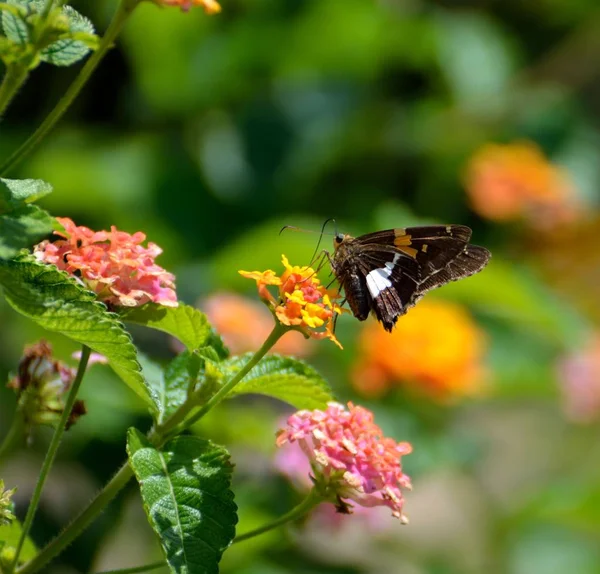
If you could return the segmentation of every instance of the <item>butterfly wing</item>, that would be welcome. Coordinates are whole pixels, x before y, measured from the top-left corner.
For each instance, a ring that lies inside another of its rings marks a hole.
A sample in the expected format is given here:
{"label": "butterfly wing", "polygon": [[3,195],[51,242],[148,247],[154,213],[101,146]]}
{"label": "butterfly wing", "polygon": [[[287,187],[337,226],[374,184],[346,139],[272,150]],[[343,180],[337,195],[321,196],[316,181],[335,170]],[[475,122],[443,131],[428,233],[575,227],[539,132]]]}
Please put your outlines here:
{"label": "butterfly wing", "polygon": [[371,309],[387,331],[391,331],[398,318],[405,313],[428,291],[452,281],[475,274],[486,265],[491,255],[487,249],[469,244],[471,229],[461,225],[441,225],[405,228],[381,231],[361,236],[355,239],[357,257],[355,259],[360,271],[365,277]]}

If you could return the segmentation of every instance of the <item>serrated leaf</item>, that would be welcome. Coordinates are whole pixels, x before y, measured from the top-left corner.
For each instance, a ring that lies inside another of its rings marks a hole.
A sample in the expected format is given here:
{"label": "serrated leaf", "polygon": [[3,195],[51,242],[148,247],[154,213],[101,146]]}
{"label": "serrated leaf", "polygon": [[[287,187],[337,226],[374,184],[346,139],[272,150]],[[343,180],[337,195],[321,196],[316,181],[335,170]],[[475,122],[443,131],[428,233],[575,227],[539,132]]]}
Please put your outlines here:
{"label": "serrated leaf", "polygon": [[223,552],[230,544],[234,537],[237,520],[237,507],[230,489],[232,470],[228,452],[224,448],[194,436],[180,436],[168,442],[160,449],[155,448],[142,433],[133,428],[128,431],[127,449],[130,464],[140,485],[142,498],[149,522],[158,535],[171,571],[178,574],[217,574],[219,562]]}
{"label": "serrated leaf", "polygon": [[[276,398],[286,402],[298,409],[321,409],[326,407],[327,402],[334,400],[331,390],[328,384],[316,370],[304,362],[294,358],[275,355],[266,355],[243,379],[233,390],[229,397],[248,393],[261,394]],[[224,380],[228,380],[237,373],[252,356],[252,352],[244,355],[234,357],[212,366],[220,373]]]}
{"label": "serrated leaf", "polygon": [[[9,524],[0,526],[0,548],[3,552],[7,552],[7,548],[16,548],[22,533],[22,527],[19,521],[16,519]],[[37,548],[29,536],[27,535],[20,555],[19,562],[22,563],[30,560],[37,555]]]}
{"label": "serrated leaf", "polygon": [[144,400],[150,404],[149,394],[142,378],[135,348],[130,337],[116,315],[107,311],[104,305],[96,301],[95,295],[82,287],[76,280],[52,265],[40,263],[30,256],[20,256],[12,260],[0,262],[0,283],[4,289],[4,293],[8,302],[15,310],[34,321],[47,330],[60,333],[106,356],[112,369]]}
{"label": "serrated leaf", "polygon": [[147,378],[152,388],[152,396],[156,405],[157,413],[156,419],[158,424],[162,423],[182,405],[187,400],[189,387],[194,385],[197,380],[200,366],[200,358],[195,354],[185,351],[172,360],[158,377]]}
{"label": "serrated leaf", "polygon": [[219,347],[225,349],[219,337],[213,332],[205,314],[195,308],[181,303],[175,308],[150,303],[143,306],[124,310],[120,314],[122,320],[162,331],[177,338],[191,351],[206,346],[214,347],[222,357]]}
{"label": "serrated leaf", "polygon": [[26,44],[29,40],[29,25],[25,22],[24,17],[32,8],[37,9],[40,3],[15,0],[7,0],[7,3],[22,9],[23,17],[17,15],[11,11],[2,11],[2,28],[7,38],[13,42],[22,45]]}
{"label": "serrated leaf", "polygon": [[0,259],[8,259],[15,256],[22,249],[31,247],[52,232],[56,220],[45,211],[33,205],[26,205],[8,214],[0,215]]}
{"label": "serrated leaf", "polygon": [[0,178],[0,212],[5,213],[10,212],[21,207],[25,204],[31,203],[51,193],[53,189],[51,184],[39,179],[25,179],[21,180],[13,179]]}
{"label": "serrated leaf", "polygon": [[[87,55],[90,50],[87,44],[79,40],[70,39],[62,39],[53,43],[41,52],[41,60],[54,65],[61,66],[67,66],[76,62]],[[69,22],[69,34],[82,33],[93,35],[95,31],[94,27],[91,21],[80,14],[70,6],[63,6],[62,12]]]}

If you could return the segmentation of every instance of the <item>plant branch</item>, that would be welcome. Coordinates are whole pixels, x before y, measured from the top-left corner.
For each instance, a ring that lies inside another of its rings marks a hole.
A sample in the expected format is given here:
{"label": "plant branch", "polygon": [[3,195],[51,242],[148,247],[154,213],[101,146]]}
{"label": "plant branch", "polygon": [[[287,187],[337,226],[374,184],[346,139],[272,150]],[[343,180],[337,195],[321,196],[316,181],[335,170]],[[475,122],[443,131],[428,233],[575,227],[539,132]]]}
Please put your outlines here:
{"label": "plant branch", "polygon": [[[36,130],[4,163],[0,168],[0,174],[4,176],[30,153],[43,139],[63,116],[87,82],[98,65],[112,46],[126,21],[139,2],[135,0],[121,0],[110,24],[97,49],[90,57],[61,99]],[[0,97],[0,114],[2,111],[2,101]]]}
{"label": "plant branch", "polygon": [[314,487],[309,493],[306,498],[295,507],[278,519],[268,524],[238,536],[234,539],[233,543],[241,542],[271,530],[289,522],[294,521],[308,513],[313,508],[322,502],[323,502],[323,497]]}

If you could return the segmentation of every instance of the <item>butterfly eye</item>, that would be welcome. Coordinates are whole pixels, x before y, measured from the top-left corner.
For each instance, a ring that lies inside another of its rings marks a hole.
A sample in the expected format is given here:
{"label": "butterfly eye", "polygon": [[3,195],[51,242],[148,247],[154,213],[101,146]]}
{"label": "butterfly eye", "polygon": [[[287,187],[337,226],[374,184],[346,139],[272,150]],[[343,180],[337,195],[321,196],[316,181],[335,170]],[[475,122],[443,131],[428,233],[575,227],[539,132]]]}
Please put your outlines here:
{"label": "butterfly eye", "polygon": [[337,234],[335,237],[335,241],[338,245],[342,243],[344,240],[344,236],[341,234]]}

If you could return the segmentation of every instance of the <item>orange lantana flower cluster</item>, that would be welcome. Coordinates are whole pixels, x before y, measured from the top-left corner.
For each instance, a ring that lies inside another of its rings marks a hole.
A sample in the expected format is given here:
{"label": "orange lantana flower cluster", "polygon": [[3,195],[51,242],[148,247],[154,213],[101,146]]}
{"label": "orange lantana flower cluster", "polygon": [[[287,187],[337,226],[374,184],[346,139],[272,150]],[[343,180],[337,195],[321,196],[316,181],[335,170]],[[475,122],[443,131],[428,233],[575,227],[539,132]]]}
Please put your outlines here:
{"label": "orange lantana flower cluster", "polygon": [[215,0],[153,0],[159,4],[169,6],[179,6],[183,11],[187,11],[193,7],[202,7],[206,13],[211,15],[221,12],[221,5]]}
{"label": "orange lantana flower cluster", "polygon": [[102,231],[96,232],[84,226],[77,226],[70,218],[56,218],[66,231],[54,233],[64,238],[54,242],[44,241],[34,247],[34,256],[40,261],[53,264],[60,269],[72,274],[88,288],[96,293],[101,300],[110,305],[133,307],[152,302],[165,306],[178,307],[173,275],[155,263],[155,258],[163,252],[156,244],[150,242],[146,248],[141,244],[147,239],[143,232],[131,234],[118,230],[113,226],[110,231]]}
{"label": "orange lantana flower cluster", "polygon": [[580,211],[576,204],[573,186],[566,173],[547,159],[539,147],[532,142],[524,141],[505,145],[497,144],[488,144],[479,149],[470,159],[465,174],[465,185],[474,210],[483,217],[497,221],[510,221],[524,218],[536,227],[549,227],[556,224],[570,222]]}
{"label": "orange lantana flower cluster", "polygon": [[[342,312],[341,308],[336,302],[339,296],[337,292],[326,289],[320,282],[314,269],[308,266],[291,266],[284,254],[281,258],[286,271],[279,277],[273,270],[251,272],[239,271],[242,276],[256,280],[259,296],[269,307],[279,322],[284,325],[295,328],[300,331],[306,336],[318,339],[328,338],[341,347],[333,332],[334,321],[335,315]],[[278,287],[278,297],[274,296],[268,288],[273,287]]]}
{"label": "orange lantana flower cluster", "polygon": [[485,335],[463,307],[453,303],[437,300],[421,302],[398,322],[392,333],[387,333],[377,322],[369,322],[362,331],[359,340],[359,359],[353,370],[352,381],[358,391],[370,396],[382,395],[395,385],[408,386],[437,400],[445,400],[475,393],[480,390],[484,376],[483,357],[485,349]]}

